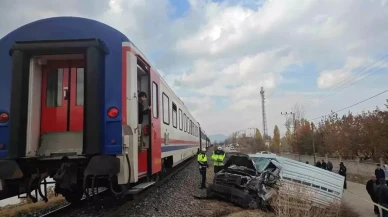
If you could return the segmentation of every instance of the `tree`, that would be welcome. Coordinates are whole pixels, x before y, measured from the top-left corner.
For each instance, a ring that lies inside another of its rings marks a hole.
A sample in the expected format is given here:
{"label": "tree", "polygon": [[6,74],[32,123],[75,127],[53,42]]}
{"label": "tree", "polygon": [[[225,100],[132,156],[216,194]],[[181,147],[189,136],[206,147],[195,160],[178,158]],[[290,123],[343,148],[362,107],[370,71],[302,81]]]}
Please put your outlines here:
{"label": "tree", "polygon": [[279,153],[280,149],[280,134],[279,129],[277,125],[275,125],[273,133],[273,138],[271,142],[270,147],[271,152],[278,153]]}
{"label": "tree", "polygon": [[259,130],[259,129],[256,128],[255,132],[256,130],[255,135],[255,139],[258,141],[262,141],[263,139],[262,135]]}
{"label": "tree", "polygon": [[293,151],[302,154],[312,154],[312,140],[314,139],[316,153],[322,156],[326,154],[333,156],[340,156],[344,158],[353,158],[357,157],[362,160],[373,159],[377,162],[380,157],[388,158],[388,103],[385,110],[377,108],[372,111],[363,112],[359,114],[348,113],[341,116],[333,112],[318,123],[311,123],[303,118],[303,112],[300,111],[300,106],[294,106],[297,118],[297,126],[294,135],[288,129],[283,140],[288,142],[291,146]]}

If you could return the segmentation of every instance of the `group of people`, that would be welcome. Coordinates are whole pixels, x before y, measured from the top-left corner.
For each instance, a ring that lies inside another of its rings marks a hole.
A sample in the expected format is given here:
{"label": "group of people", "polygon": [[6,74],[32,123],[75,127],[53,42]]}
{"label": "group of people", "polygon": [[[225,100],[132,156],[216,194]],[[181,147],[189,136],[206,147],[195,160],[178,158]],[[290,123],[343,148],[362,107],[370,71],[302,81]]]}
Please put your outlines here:
{"label": "group of people", "polygon": [[[383,166],[386,168],[382,169],[380,164],[377,164],[377,168],[375,170],[375,174],[372,175],[371,179],[367,182],[366,187],[366,189],[372,200],[375,204],[378,204],[383,207],[387,209],[388,209],[388,189],[387,182],[388,184],[386,173],[388,172],[386,166]],[[374,213],[380,216],[380,212],[378,206],[374,205]],[[384,217],[388,217],[388,211],[384,209],[382,209],[382,216]]]}
{"label": "group of people", "polygon": [[333,165],[330,161],[330,160],[326,163],[323,158],[321,161],[317,161],[315,166],[326,170],[332,171],[333,167]]}
{"label": "group of people", "polygon": [[[199,169],[201,176],[201,189],[207,188],[206,187],[206,171],[209,165],[208,164],[206,152],[206,148],[203,148],[199,154],[198,153],[197,160],[199,165]],[[217,148],[212,154],[211,158],[213,162],[214,169],[214,173],[221,171],[224,164],[224,160],[226,155],[224,151],[223,152],[222,147],[217,147]]]}

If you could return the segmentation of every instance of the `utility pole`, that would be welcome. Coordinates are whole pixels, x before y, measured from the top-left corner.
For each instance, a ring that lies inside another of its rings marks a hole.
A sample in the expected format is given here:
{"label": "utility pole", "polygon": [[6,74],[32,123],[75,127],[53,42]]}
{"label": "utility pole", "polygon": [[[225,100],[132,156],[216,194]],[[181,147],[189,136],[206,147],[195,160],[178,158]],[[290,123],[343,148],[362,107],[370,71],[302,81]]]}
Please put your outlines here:
{"label": "utility pole", "polygon": [[314,125],[315,124],[311,123],[312,131],[312,139],[313,151],[314,163],[315,166],[316,162],[316,158],[315,147],[315,143],[314,139],[315,141],[314,136]]}
{"label": "utility pole", "polygon": [[[294,125],[293,129],[294,127],[293,132],[295,138],[296,134],[296,122],[295,113],[293,112],[281,112],[281,115],[285,115],[286,117],[286,123],[288,120],[288,115],[291,114],[293,118],[293,124]],[[300,162],[300,148],[298,143],[298,157]]]}
{"label": "utility pole", "polygon": [[268,148],[269,148],[268,133],[266,116],[265,103],[265,92],[263,87],[261,87],[261,91],[260,92],[262,100],[262,111],[263,127],[263,135],[265,143],[267,147]]}

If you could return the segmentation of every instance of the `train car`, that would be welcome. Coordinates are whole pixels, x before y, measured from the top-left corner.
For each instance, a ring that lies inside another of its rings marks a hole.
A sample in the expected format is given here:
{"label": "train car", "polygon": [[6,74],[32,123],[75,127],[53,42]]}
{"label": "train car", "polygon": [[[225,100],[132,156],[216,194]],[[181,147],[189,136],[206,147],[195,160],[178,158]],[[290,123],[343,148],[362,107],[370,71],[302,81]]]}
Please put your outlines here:
{"label": "train car", "polygon": [[[72,17],[56,17],[36,21],[25,25],[9,33],[0,40],[0,200],[25,193],[36,203],[38,194],[47,201],[46,195],[42,192],[40,184],[46,185],[46,177],[52,177],[55,181],[55,192],[63,195],[70,202],[78,202],[84,193],[89,199],[88,189],[98,187],[109,187],[113,193],[119,195],[127,193],[134,194],[154,184],[163,173],[168,169],[193,156],[200,150],[202,141],[199,124],[150,62],[126,36],[114,28],[91,19]],[[138,123],[138,94],[141,90],[148,95],[144,108],[151,106],[150,112],[144,118],[142,123]]]}
{"label": "train car", "polygon": [[207,149],[208,148],[207,137],[205,132],[201,127],[200,130],[200,135],[201,147],[203,147]]}

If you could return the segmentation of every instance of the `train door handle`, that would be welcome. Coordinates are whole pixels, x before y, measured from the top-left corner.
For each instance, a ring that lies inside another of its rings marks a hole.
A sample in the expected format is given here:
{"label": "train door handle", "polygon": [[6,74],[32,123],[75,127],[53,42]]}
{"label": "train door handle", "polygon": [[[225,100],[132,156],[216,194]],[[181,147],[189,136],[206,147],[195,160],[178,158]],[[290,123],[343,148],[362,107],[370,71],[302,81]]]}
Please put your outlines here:
{"label": "train door handle", "polygon": [[63,94],[64,100],[68,100],[69,96],[69,92],[68,87],[64,87],[63,90]]}

